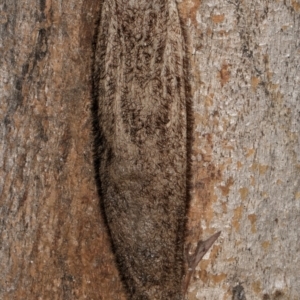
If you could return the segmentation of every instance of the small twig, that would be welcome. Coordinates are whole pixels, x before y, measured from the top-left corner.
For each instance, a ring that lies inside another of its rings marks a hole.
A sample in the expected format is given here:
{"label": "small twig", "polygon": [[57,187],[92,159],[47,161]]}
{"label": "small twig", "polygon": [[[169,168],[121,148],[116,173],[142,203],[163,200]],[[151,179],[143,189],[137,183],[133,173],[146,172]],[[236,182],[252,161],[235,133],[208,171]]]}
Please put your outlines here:
{"label": "small twig", "polygon": [[206,240],[204,241],[199,241],[197,245],[196,249],[194,253],[190,255],[189,252],[191,244],[188,244],[188,245],[185,251],[186,260],[188,265],[188,269],[185,280],[184,287],[184,294],[186,294],[188,286],[198,264],[220,235],[222,231],[220,231],[215,234]]}

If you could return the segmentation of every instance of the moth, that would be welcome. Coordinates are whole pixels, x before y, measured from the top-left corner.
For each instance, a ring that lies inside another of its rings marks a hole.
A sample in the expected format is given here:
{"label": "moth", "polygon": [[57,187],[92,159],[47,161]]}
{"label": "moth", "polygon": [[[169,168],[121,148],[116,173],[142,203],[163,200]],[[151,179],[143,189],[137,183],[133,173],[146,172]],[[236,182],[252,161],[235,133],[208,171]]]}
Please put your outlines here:
{"label": "moth", "polygon": [[184,241],[186,217],[189,196],[187,190],[189,168],[188,113],[188,95],[185,65],[185,45],[175,0],[104,0],[101,5],[101,13],[95,39],[93,67],[93,106],[94,148],[96,177],[102,206],[119,270],[128,294],[128,299],[165,299],[182,300],[188,283],[184,285]]}

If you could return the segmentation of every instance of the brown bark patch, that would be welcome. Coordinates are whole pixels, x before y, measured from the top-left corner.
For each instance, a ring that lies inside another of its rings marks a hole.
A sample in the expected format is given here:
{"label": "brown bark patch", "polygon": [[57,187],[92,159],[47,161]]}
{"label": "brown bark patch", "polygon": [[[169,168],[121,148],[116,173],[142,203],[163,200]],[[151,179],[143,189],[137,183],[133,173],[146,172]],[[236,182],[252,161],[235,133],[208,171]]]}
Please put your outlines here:
{"label": "brown bark patch", "polygon": [[201,4],[201,1],[197,0],[193,0],[191,1],[184,1],[178,4],[178,9],[180,14],[182,18],[186,19],[190,18],[192,22],[195,27],[197,26],[197,13]]}
{"label": "brown bark patch", "polygon": [[234,182],[232,177],[230,177],[226,182],[225,186],[219,186],[220,190],[222,191],[222,195],[224,196],[228,196],[230,189]]}
{"label": "brown bark patch", "polygon": [[233,217],[232,224],[236,231],[238,231],[240,227],[240,222],[242,218],[243,212],[243,206],[241,206],[237,207],[234,211],[234,215]]}
{"label": "brown bark patch", "polygon": [[230,65],[225,63],[222,66],[222,67],[218,74],[218,77],[220,81],[222,87],[229,81],[230,77],[230,69],[229,71]]}
{"label": "brown bark patch", "polygon": [[299,12],[300,10],[300,3],[295,0],[292,0],[292,6],[296,12]]}
{"label": "brown bark patch", "polygon": [[223,22],[225,18],[225,15],[223,14],[219,14],[217,15],[212,15],[211,17],[211,21],[212,19],[213,23],[217,23],[215,24]]}
{"label": "brown bark patch", "polygon": [[256,233],[257,232],[256,225],[257,216],[255,214],[251,214],[247,216],[249,217],[248,218],[251,223],[251,231],[252,233]]}

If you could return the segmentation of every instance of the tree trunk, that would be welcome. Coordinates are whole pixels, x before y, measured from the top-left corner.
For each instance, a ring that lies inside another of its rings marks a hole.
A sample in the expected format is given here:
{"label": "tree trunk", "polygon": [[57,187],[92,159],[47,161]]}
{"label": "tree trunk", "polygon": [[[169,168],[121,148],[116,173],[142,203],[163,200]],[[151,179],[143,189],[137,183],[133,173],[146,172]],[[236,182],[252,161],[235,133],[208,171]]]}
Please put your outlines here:
{"label": "tree trunk", "polygon": [[1,201],[0,299],[122,299],[122,289],[110,250],[105,228],[100,215],[99,204],[94,178],[91,147],[90,80],[93,32],[100,5],[99,1],[8,1],[1,5],[1,44],[3,53],[1,57]]}
{"label": "tree trunk", "polygon": [[[296,1],[210,1],[185,0],[177,2],[189,50],[189,71],[195,121],[193,153],[193,197],[189,213],[187,242],[194,246],[198,240],[221,230],[222,235],[200,264],[189,288],[188,299],[265,299],[298,299],[300,295],[300,273],[297,258],[299,254],[300,166],[300,50],[300,4]],[[1,115],[0,144],[0,299],[126,299],[116,268],[107,233],[100,212],[92,162],[91,87],[91,63],[94,26],[99,14],[100,1],[87,0],[45,1],[32,1],[0,0],[0,57]]]}

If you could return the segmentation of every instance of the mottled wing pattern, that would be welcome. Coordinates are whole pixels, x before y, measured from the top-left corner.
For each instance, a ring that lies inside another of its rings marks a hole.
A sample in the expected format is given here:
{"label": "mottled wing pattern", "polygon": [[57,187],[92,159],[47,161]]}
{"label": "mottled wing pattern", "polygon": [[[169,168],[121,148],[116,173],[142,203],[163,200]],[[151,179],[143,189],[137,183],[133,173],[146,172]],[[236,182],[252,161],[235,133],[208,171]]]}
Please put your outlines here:
{"label": "mottled wing pattern", "polygon": [[104,0],[101,11],[101,17],[95,51],[94,82],[96,89],[97,104],[98,140],[96,147],[96,154],[99,158],[99,181],[101,198],[120,272],[131,299],[182,299],[181,283],[183,274],[183,245],[184,221],[186,210],[186,171],[187,165],[186,142],[187,127],[186,122],[186,100],[183,62],[184,58],[184,44],[175,0]]}

